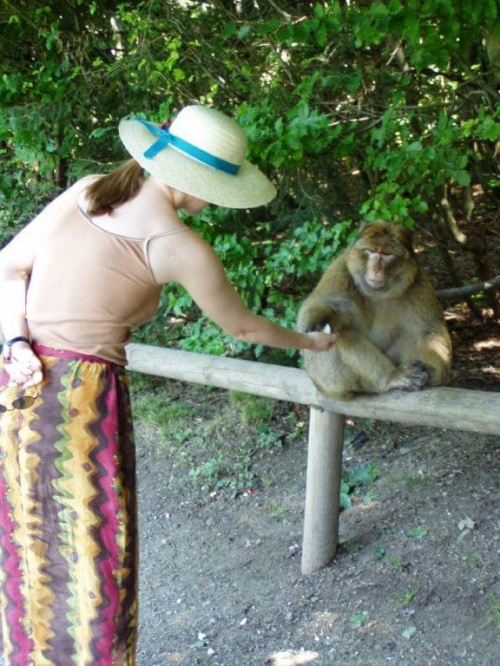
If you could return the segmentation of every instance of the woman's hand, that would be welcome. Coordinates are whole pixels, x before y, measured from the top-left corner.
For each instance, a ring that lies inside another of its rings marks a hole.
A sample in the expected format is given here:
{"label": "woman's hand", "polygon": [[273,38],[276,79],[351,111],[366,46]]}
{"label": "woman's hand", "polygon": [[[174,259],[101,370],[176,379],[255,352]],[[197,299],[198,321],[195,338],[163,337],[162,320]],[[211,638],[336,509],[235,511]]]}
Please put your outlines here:
{"label": "woman's hand", "polygon": [[338,341],[340,335],[333,333],[312,332],[305,334],[309,339],[312,345],[307,348],[311,351],[319,352],[323,352],[327,351],[333,347]]}
{"label": "woman's hand", "polygon": [[9,376],[9,386],[16,386],[29,387],[40,383],[43,379],[43,371],[41,362],[29,344],[24,342],[17,342],[13,346],[4,350],[4,369]]}

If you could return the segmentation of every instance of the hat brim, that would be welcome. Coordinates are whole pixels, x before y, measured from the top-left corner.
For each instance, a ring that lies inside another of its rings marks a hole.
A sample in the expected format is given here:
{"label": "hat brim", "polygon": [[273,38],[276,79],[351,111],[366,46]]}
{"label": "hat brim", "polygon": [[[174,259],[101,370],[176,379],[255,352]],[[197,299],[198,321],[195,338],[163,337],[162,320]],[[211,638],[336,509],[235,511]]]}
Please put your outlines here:
{"label": "hat brim", "polygon": [[152,159],[144,157],[144,153],[155,141],[156,137],[145,127],[135,120],[122,120],[119,125],[119,135],[125,147],[130,154],[145,170],[163,182],[174,188],[212,204],[230,208],[252,208],[267,204],[275,198],[277,192],[275,187],[267,177],[256,167],[245,160],[235,176],[206,165],[170,146],[165,147]]}

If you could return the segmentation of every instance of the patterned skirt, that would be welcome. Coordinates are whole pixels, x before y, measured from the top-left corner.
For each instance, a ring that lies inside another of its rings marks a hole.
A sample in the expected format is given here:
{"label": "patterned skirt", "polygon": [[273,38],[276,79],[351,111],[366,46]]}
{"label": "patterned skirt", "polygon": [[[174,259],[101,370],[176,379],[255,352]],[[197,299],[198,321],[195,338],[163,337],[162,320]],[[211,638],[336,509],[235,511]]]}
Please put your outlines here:
{"label": "patterned skirt", "polygon": [[44,365],[44,382],[38,386],[25,389],[6,388],[7,378],[5,371],[0,371],[0,597],[5,666],[134,666],[137,634],[137,537],[135,455],[130,405],[126,374],[123,368],[98,358],[37,345],[36,350]]}

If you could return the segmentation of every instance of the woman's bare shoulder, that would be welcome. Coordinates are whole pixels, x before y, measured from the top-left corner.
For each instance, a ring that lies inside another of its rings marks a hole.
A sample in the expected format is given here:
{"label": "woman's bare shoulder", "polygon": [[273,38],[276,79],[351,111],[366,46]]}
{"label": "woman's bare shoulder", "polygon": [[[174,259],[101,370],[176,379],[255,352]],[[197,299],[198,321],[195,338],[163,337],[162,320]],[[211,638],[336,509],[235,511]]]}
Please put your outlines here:
{"label": "woman's bare shoulder", "polygon": [[190,274],[201,274],[220,267],[220,262],[213,248],[195,232],[181,222],[177,227],[162,235],[153,239],[148,244],[148,256],[152,272],[159,283],[174,282],[184,283],[186,276]]}

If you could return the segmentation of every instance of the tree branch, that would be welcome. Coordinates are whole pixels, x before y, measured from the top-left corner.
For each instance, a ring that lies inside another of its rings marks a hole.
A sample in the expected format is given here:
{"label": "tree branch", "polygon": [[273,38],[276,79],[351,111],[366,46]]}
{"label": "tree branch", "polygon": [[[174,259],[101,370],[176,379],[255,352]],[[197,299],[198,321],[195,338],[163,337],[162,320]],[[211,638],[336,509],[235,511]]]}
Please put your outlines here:
{"label": "tree branch", "polygon": [[495,291],[500,289],[500,275],[492,279],[479,283],[467,285],[462,287],[439,290],[436,291],[437,297],[442,300],[460,301],[464,296],[469,296],[482,291]]}

